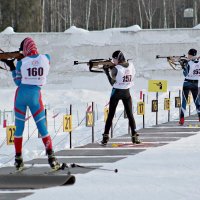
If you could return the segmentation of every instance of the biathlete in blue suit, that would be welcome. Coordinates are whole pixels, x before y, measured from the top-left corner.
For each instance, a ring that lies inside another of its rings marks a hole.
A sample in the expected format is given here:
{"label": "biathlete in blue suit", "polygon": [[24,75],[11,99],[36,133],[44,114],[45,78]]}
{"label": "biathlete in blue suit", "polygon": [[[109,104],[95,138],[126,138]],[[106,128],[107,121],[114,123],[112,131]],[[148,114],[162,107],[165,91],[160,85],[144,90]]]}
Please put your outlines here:
{"label": "biathlete in blue suit", "polygon": [[179,124],[182,125],[184,124],[184,116],[186,111],[186,107],[189,93],[190,91],[192,94],[199,120],[200,122],[200,96],[199,92],[200,82],[200,62],[199,58],[195,57],[197,54],[197,50],[195,49],[190,49],[188,52],[188,60],[186,60],[182,63],[181,63],[183,70],[183,74],[185,77],[184,84],[183,82],[182,100],[182,104],[181,108],[180,119]]}
{"label": "biathlete in blue suit", "polygon": [[13,79],[16,85],[18,86],[16,91],[15,98],[14,108],[15,112],[15,120],[16,130],[14,136],[14,142],[16,155],[15,156],[15,165],[17,169],[24,167],[22,155],[22,144],[24,127],[25,123],[26,111],[27,107],[29,107],[34,119],[38,129],[42,137],[42,140],[45,146],[48,157],[48,161],[51,167],[52,168],[56,168],[60,165],[55,157],[54,152],[52,146],[52,141],[47,129],[46,124],[46,120],[44,108],[42,100],[41,92],[41,88],[46,82],[46,78],[48,74],[50,66],[50,59],[49,55],[45,54],[39,54],[35,43],[32,38],[27,37],[23,40],[20,46],[20,51],[23,51],[24,58],[18,61],[15,69],[14,60],[3,60],[9,66],[12,73]]}

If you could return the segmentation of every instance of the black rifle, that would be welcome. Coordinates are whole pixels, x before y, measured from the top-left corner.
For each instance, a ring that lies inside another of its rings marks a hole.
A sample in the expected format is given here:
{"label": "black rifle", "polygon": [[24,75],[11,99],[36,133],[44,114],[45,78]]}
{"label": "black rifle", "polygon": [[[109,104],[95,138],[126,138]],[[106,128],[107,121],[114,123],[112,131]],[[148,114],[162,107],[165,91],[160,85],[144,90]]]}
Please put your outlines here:
{"label": "black rifle", "polygon": [[102,73],[103,71],[103,67],[106,68],[111,68],[115,66],[114,63],[110,62],[113,60],[109,59],[93,59],[89,60],[89,62],[84,62],[74,61],[74,65],[85,64],[87,64],[89,67],[90,72]]}
{"label": "black rifle", "polygon": [[182,66],[184,62],[190,61],[189,60],[185,55],[179,56],[164,56],[156,55],[156,59],[167,59],[167,61],[174,70],[182,69],[180,68],[180,64]]}

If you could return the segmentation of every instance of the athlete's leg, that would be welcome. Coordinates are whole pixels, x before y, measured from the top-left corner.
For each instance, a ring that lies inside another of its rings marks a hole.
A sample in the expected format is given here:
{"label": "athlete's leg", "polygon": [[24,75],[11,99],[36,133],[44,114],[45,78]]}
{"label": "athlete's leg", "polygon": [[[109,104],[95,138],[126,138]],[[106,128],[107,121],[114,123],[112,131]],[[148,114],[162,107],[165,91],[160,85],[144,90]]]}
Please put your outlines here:
{"label": "athlete's leg", "polygon": [[41,134],[42,140],[44,144],[48,158],[49,166],[50,164],[51,168],[59,168],[60,166],[55,156],[52,145],[52,140],[49,134],[48,133],[46,122],[46,119],[45,112],[43,104],[40,90],[33,92],[35,93],[33,96],[32,101],[29,105],[29,107],[30,109],[36,124],[39,132]]}
{"label": "athlete's leg", "polygon": [[23,96],[19,94],[19,88],[18,88],[15,95],[15,102],[14,106],[15,114],[15,122],[16,130],[14,134],[14,138],[15,154],[15,165],[17,169],[18,169],[24,166],[22,156],[22,150],[23,134],[25,122],[26,111],[26,107]]}
{"label": "athlete's leg", "polygon": [[129,124],[131,128],[132,133],[134,133],[136,128],[136,125],[132,110],[132,99],[130,95],[128,99],[122,99],[123,104],[129,121]]}
{"label": "athlete's leg", "polygon": [[19,89],[16,90],[15,99],[14,109],[15,111],[15,122],[16,130],[14,134],[14,140],[15,150],[17,155],[21,155],[22,151],[22,146],[23,134],[25,122],[26,110],[26,106],[23,101],[23,99],[19,93]]}
{"label": "athlete's leg", "polygon": [[112,124],[112,120],[113,120],[117,105],[118,105],[119,99],[115,98],[115,96],[114,96],[110,98],[109,106],[109,110],[108,117],[106,121],[105,127],[104,134],[109,134],[110,129]]}
{"label": "athlete's leg", "polygon": [[198,86],[193,85],[195,86],[191,88],[191,90],[193,98],[196,108],[199,119],[200,117],[200,95],[198,89],[199,91]]}
{"label": "athlete's leg", "polygon": [[130,94],[128,98],[122,99],[126,113],[129,120],[129,124],[131,128],[131,134],[132,134],[131,138],[133,143],[136,144],[134,143],[138,144],[141,143],[141,142],[138,137],[138,135],[135,129],[136,129],[136,125],[133,114],[132,109],[132,100]]}
{"label": "athlete's leg", "polygon": [[182,96],[182,102],[181,109],[180,118],[184,118],[184,115],[186,111],[186,108],[188,96],[190,89],[189,87],[183,87]]}
{"label": "athlete's leg", "polygon": [[34,119],[39,132],[41,134],[42,140],[45,146],[46,150],[52,150],[52,141],[47,129],[46,120],[45,112],[43,104],[40,90],[35,90],[33,95],[32,96],[32,102],[30,102],[29,107]]}
{"label": "athlete's leg", "polygon": [[112,122],[116,109],[117,106],[119,101],[119,98],[116,96],[118,96],[117,92],[118,93],[116,89],[113,89],[112,92],[109,104],[109,110],[108,117],[106,121],[105,127],[103,135],[103,138],[101,142],[104,145],[106,145],[109,139],[109,132],[112,125]]}

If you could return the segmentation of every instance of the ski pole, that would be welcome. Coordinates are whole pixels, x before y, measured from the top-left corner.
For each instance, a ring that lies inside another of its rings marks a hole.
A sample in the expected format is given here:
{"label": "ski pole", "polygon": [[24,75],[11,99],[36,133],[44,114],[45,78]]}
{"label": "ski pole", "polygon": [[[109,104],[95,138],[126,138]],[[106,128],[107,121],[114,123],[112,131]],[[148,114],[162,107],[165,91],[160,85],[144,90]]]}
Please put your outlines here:
{"label": "ski pole", "polygon": [[73,163],[70,165],[72,168],[78,167],[81,168],[90,169],[94,169],[106,171],[112,171],[116,173],[118,172],[118,169],[114,169],[113,171],[113,169],[101,168],[89,166],[84,166]]}

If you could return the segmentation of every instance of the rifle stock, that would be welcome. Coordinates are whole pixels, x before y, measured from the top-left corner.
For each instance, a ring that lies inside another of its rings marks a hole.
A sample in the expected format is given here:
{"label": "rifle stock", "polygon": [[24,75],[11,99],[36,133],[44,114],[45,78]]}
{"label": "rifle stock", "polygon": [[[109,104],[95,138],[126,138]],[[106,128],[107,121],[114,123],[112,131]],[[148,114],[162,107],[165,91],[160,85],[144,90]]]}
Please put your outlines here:
{"label": "rifle stock", "polygon": [[107,68],[111,68],[115,66],[114,63],[111,62],[111,59],[93,59],[89,60],[89,62],[84,62],[74,61],[74,65],[85,64],[87,64],[89,67],[90,72],[102,73],[103,71],[103,66],[107,66]]}
{"label": "rifle stock", "polygon": [[[84,62],[74,61],[74,65],[85,64],[87,64],[89,67],[90,72],[95,72],[100,73],[104,72],[103,68],[106,69],[104,68],[112,69],[115,65],[112,61],[111,59],[93,59],[89,60],[89,62]],[[128,63],[129,60],[133,60],[131,59],[129,59],[125,62]]]}
{"label": "rifle stock", "polygon": [[156,59],[167,59],[167,61],[171,67],[175,70],[183,69],[177,66],[180,66],[182,61],[187,60],[189,59],[184,55],[180,56],[164,56],[156,55]]}
{"label": "rifle stock", "polygon": [[18,51],[10,52],[2,52],[4,51],[0,52],[0,60],[4,59],[8,60],[6,59],[20,59],[24,58],[24,55]]}

